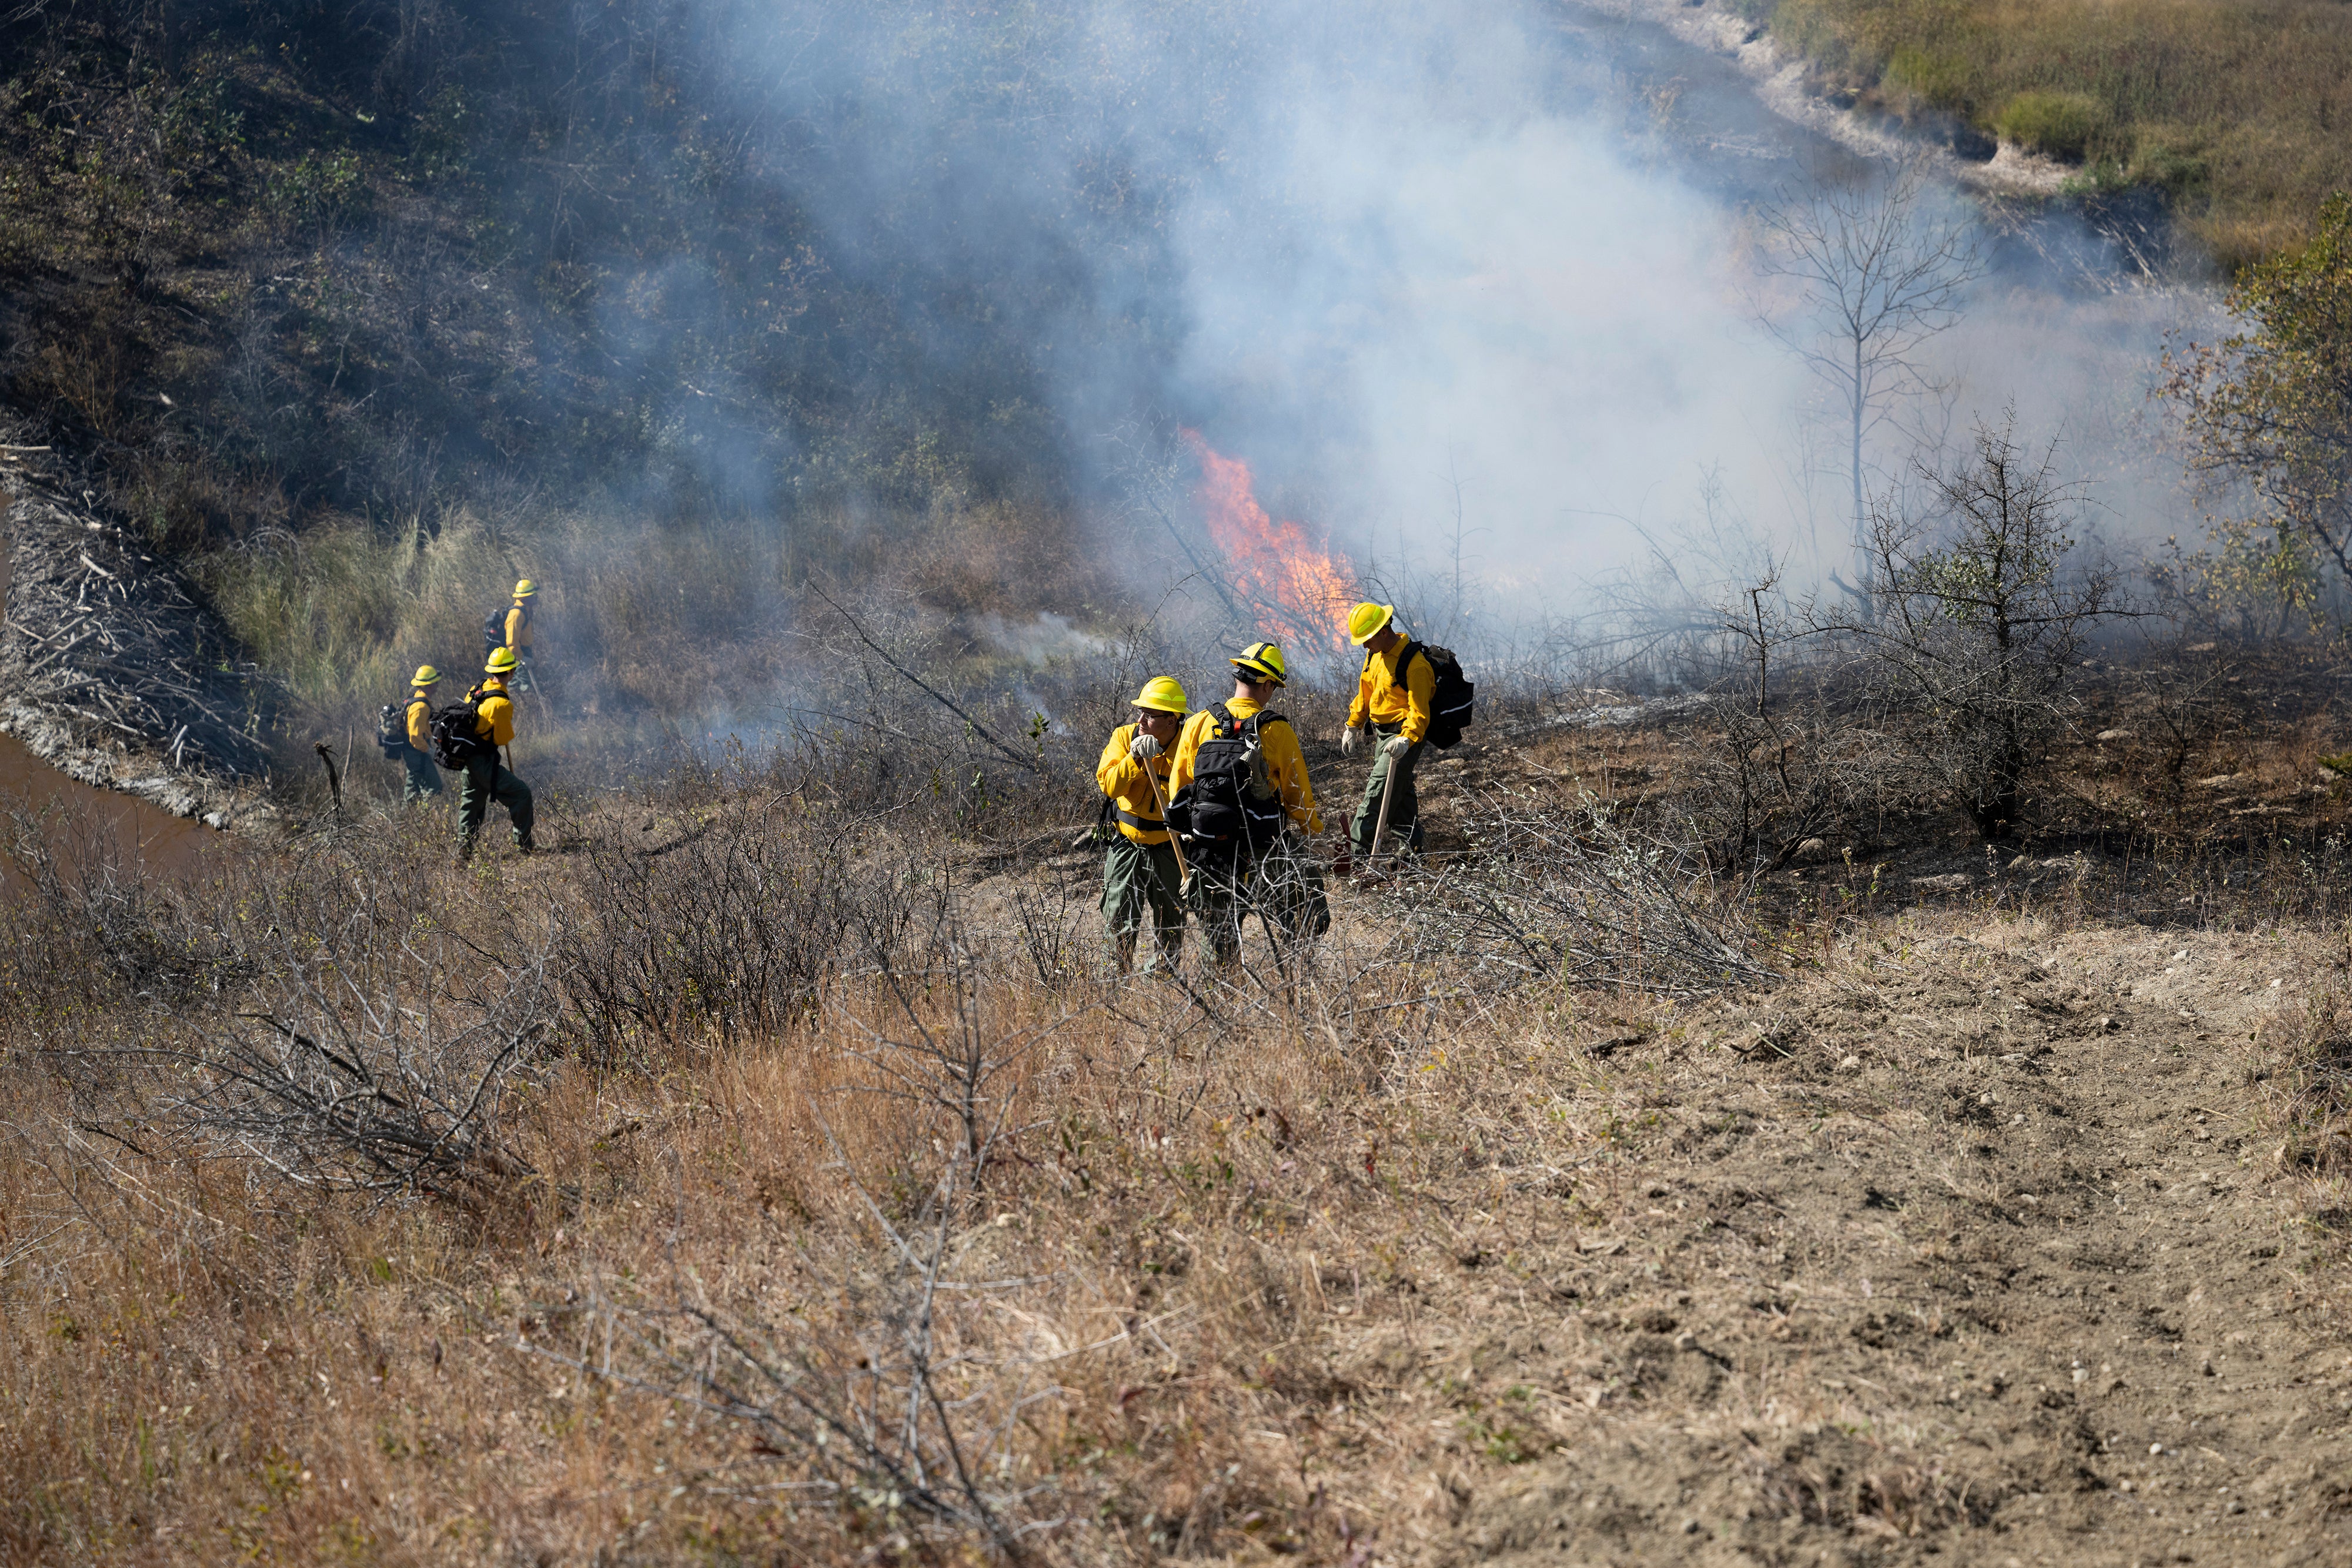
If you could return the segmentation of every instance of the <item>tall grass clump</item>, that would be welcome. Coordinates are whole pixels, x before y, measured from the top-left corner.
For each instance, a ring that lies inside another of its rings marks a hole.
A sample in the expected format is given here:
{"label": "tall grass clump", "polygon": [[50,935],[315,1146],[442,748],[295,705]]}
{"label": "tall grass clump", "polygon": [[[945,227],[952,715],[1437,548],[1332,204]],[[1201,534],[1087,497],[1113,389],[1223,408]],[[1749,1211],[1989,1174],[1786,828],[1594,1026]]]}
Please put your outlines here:
{"label": "tall grass clump", "polygon": [[2081,161],[2107,126],[2107,105],[2089,94],[2033,90],[2015,94],[1995,118],[1995,129],[2006,139],[2065,160]]}

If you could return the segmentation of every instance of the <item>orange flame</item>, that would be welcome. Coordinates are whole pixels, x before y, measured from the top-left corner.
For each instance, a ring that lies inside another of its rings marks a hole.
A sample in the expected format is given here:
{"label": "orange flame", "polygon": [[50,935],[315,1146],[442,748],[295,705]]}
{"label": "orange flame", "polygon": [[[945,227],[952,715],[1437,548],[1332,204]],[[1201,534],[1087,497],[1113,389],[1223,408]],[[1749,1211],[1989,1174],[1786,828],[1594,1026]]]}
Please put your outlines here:
{"label": "orange flame", "polygon": [[1261,617],[1265,632],[1284,643],[1287,654],[1334,654],[1347,648],[1343,618],[1353,597],[1351,567],[1345,558],[1314,545],[1297,522],[1273,519],[1255,497],[1251,470],[1245,460],[1227,457],[1210,448],[1196,431],[1181,433],[1200,465],[1201,477],[1195,495],[1213,540],[1224,559],[1237,599]]}

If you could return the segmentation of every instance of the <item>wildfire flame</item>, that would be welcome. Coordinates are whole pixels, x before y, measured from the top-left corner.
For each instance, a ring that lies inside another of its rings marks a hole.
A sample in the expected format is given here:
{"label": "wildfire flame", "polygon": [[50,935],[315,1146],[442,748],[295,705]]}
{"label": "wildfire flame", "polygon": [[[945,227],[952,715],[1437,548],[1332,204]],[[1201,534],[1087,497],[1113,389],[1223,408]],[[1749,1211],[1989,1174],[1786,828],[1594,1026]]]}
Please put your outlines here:
{"label": "wildfire flame", "polygon": [[1273,519],[1255,497],[1252,473],[1246,461],[1217,454],[1195,431],[1181,433],[1199,465],[1201,476],[1195,495],[1212,538],[1223,559],[1235,596],[1291,656],[1333,654],[1347,648],[1343,617],[1353,598],[1351,564],[1343,557],[1316,546],[1297,522]]}

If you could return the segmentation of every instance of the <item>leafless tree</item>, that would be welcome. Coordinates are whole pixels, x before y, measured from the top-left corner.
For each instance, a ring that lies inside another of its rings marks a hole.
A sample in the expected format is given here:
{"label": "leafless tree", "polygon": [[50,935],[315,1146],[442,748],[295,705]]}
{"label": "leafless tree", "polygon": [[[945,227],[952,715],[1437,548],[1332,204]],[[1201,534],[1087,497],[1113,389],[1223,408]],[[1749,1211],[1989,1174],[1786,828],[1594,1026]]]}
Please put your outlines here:
{"label": "leafless tree", "polygon": [[1984,269],[1970,227],[1962,218],[1933,210],[1927,166],[1912,161],[1867,184],[1790,191],[1756,214],[1763,240],[1758,265],[1768,278],[1784,281],[1795,298],[1759,305],[1759,317],[1774,338],[1796,354],[1832,392],[1844,416],[1855,584],[1832,577],[1867,611],[1874,587],[1864,449],[1871,435],[1914,399],[1939,390],[1920,352],[1926,343],[1958,322],[1964,290]]}
{"label": "leafless tree", "polygon": [[1927,504],[1912,509],[1882,500],[1870,516],[1869,566],[1875,594],[1865,613],[1816,616],[1815,629],[1856,657],[1854,669],[1906,745],[1990,839],[2006,836],[2019,820],[2024,770],[2066,718],[2066,690],[2086,632],[2102,618],[2122,612],[2113,565],[2078,558],[2075,535],[2086,502],[2080,487],[2057,476],[2054,444],[2035,456],[2015,442],[2013,416],[1999,425],[1979,425],[1970,457],[1947,470],[1916,469]]}
{"label": "leafless tree", "polygon": [[1917,770],[1879,731],[1877,706],[1834,691],[1843,682],[1834,652],[1808,608],[1781,599],[1777,576],[1767,574],[1717,611],[1722,657],[1721,696],[1697,726],[1701,741],[1679,805],[1716,867],[1748,879],[1790,864],[1811,841],[1917,795]]}

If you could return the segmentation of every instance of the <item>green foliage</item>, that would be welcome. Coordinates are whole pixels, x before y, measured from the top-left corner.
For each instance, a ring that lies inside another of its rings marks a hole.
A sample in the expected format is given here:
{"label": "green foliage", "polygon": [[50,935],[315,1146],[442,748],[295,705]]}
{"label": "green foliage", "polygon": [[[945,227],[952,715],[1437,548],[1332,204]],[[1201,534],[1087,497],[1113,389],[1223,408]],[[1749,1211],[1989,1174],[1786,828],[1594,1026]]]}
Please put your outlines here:
{"label": "green foliage", "polygon": [[2229,308],[2245,328],[2217,345],[2195,345],[2167,359],[2170,373],[2163,388],[2187,417],[2193,465],[2213,479],[2250,486],[2264,512],[2255,526],[2326,555],[2352,581],[2352,196],[2339,192],[2323,204],[2309,244],[2244,269],[2228,297]]}
{"label": "green foliage", "polygon": [[2210,193],[2211,174],[2209,138],[2194,130],[2158,121],[2138,128],[2129,172],[2134,180],[2159,187],[2179,200],[2193,200]]}
{"label": "green foliage", "polygon": [[360,207],[365,183],[358,156],[349,151],[327,152],[313,151],[269,171],[264,189],[271,212],[281,221],[325,227],[349,218]]}
{"label": "green foliage", "polygon": [[2330,562],[2308,538],[2260,518],[2223,518],[2210,525],[2208,547],[2190,552],[2175,538],[2168,538],[2150,570],[2151,584],[2168,607],[2184,613],[2194,624],[2216,630],[2227,629],[2249,643],[2323,632],[2335,605],[2342,601],[2342,593],[2329,593]]}
{"label": "green foliage", "polygon": [[2095,140],[2109,129],[2110,114],[2106,103],[2085,93],[2032,90],[2013,95],[1995,118],[1994,127],[2002,137],[2034,150],[2072,161],[2082,161]]}
{"label": "green foliage", "polygon": [[1895,49],[1888,61],[1885,75],[1885,82],[1900,92],[1933,107],[1945,108],[1966,101],[1970,74],[1967,60],[1957,54],[1908,45]]}

